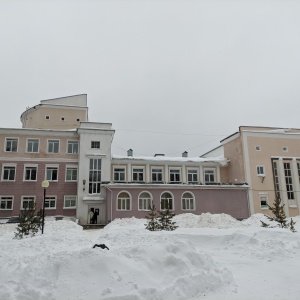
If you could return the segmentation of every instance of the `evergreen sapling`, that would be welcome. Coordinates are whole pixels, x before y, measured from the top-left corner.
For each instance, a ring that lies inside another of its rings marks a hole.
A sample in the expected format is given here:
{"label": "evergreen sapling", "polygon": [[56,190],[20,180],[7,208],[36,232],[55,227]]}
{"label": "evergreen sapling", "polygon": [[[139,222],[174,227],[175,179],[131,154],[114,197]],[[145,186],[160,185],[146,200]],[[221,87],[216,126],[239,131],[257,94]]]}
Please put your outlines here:
{"label": "evergreen sapling", "polygon": [[146,229],[150,231],[156,231],[160,230],[160,225],[157,220],[157,215],[155,205],[149,205],[149,211],[148,216],[146,216],[147,221],[148,219],[148,224],[147,222],[145,230]]}
{"label": "evergreen sapling", "polygon": [[169,206],[168,199],[165,199],[163,204],[163,208],[165,208],[161,211],[159,211],[160,217],[158,218],[158,222],[159,220],[161,230],[172,231],[179,227],[175,225],[177,223],[172,220],[172,218],[176,215],[170,211]]}
{"label": "evergreen sapling", "polygon": [[41,224],[42,213],[41,210],[38,212],[37,216],[35,215],[36,209],[35,204],[33,205],[29,205],[29,207],[26,206],[23,210],[20,211],[20,216],[19,214],[20,221],[16,229],[18,231],[16,232],[15,233],[15,238],[17,238],[21,239],[25,234],[25,236],[29,235],[33,236],[37,233],[40,228]]}

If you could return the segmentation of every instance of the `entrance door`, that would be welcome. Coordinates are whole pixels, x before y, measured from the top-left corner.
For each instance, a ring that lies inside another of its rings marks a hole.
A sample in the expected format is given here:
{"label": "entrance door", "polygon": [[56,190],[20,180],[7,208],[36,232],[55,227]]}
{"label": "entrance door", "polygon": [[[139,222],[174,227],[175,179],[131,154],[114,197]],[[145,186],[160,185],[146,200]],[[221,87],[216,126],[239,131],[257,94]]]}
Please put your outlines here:
{"label": "entrance door", "polygon": [[102,205],[94,205],[96,206],[91,205],[90,207],[89,205],[88,216],[88,224],[102,224],[104,223],[103,216],[104,210],[103,212]]}

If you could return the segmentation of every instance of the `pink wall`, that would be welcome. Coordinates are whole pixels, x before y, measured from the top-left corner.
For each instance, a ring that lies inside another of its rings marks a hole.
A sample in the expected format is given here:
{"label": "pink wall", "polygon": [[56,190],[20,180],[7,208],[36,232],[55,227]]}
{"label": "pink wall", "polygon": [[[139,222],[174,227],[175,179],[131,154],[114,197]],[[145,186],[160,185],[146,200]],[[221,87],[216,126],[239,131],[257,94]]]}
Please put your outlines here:
{"label": "pink wall", "polygon": [[[110,208],[111,207],[110,202],[112,198],[112,204],[113,210],[112,215],[112,219],[119,218],[125,218],[132,217],[143,218],[147,215],[147,211],[138,211],[138,197],[141,192],[146,191],[152,194],[153,202],[158,210],[160,207],[160,195],[166,191],[171,192],[174,197],[175,214],[190,213],[197,214],[206,213],[208,212],[213,214],[226,213],[238,219],[249,218],[249,213],[247,195],[247,189],[225,189],[220,188],[212,189],[190,189],[186,188],[180,189],[164,189],[160,188],[154,189],[148,189],[122,187],[118,188],[113,188],[112,193],[107,189],[107,212],[108,220],[110,220],[111,213]],[[126,191],[131,194],[132,206],[130,211],[117,211],[117,194],[122,191]],[[184,192],[191,192],[195,197],[196,210],[182,210],[181,205],[181,197]]]}
{"label": "pink wall", "polygon": [[[65,182],[65,176],[66,164],[77,166],[77,164],[58,162],[53,161],[49,162],[31,161],[26,162],[22,161],[0,161],[0,172],[2,172],[2,163],[12,163],[17,164],[16,171],[16,178],[15,182],[4,181],[0,182],[0,196],[14,196],[13,210],[0,210],[0,217],[6,217],[19,215],[21,204],[21,196],[36,196],[36,201],[37,209],[42,208],[43,196],[44,191],[40,184],[45,178],[45,164],[52,164],[59,165],[58,178],[57,182],[50,181],[50,184],[46,191],[46,195],[57,197],[56,204],[56,209],[46,209],[46,216],[60,215],[69,216],[76,216],[76,209],[63,209],[64,203],[64,195],[77,195],[77,182]],[[23,182],[24,164],[38,164],[37,182]]]}

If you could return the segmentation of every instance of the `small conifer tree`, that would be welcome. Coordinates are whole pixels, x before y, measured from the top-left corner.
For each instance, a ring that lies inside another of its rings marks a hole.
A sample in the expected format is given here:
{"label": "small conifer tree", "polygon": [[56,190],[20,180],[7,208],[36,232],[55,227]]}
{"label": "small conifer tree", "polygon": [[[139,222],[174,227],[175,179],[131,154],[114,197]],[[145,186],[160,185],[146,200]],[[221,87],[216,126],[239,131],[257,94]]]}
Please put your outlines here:
{"label": "small conifer tree", "polygon": [[144,225],[146,225],[146,229],[150,231],[156,231],[160,230],[160,225],[157,220],[157,216],[156,209],[155,205],[149,205],[149,211],[148,216],[146,216],[147,221],[148,219],[148,223]]}
{"label": "small conifer tree", "polygon": [[17,238],[21,239],[25,234],[25,236],[29,235],[34,236],[38,231],[41,225],[42,215],[41,209],[40,212],[39,210],[37,217],[35,214],[36,210],[35,203],[34,205],[30,205],[22,210],[20,212],[19,219],[20,217],[20,222],[17,227],[17,232],[15,232],[15,238]]}
{"label": "small conifer tree", "polygon": [[163,205],[164,209],[161,211],[159,211],[160,217],[158,218],[158,222],[159,220],[161,230],[172,231],[179,227],[175,225],[177,223],[172,220],[172,219],[175,215],[175,214],[171,212],[169,206],[168,199],[164,199],[161,201],[164,201]]}
{"label": "small conifer tree", "polygon": [[[277,197],[276,197],[273,204],[273,207],[272,207],[268,205],[268,207],[271,211],[274,216],[272,217],[266,215],[269,221],[273,221],[277,222],[279,227],[284,228],[289,228],[292,232],[296,232],[294,225],[297,223],[291,218],[291,221],[289,222],[288,223],[287,218],[284,209],[285,204],[282,205],[281,203],[281,199]],[[263,227],[270,227],[270,225],[262,221],[261,220],[262,226]]]}
{"label": "small conifer tree", "polygon": [[276,197],[273,204],[273,207],[272,207],[268,205],[268,207],[271,211],[273,213],[274,217],[267,216],[268,220],[272,221],[276,221],[279,225],[278,226],[282,228],[287,228],[287,222],[286,215],[284,209],[285,204],[281,205],[281,199],[277,197]]}
{"label": "small conifer tree", "polygon": [[289,226],[291,231],[294,232],[296,232],[296,230],[294,226],[296,223],[292,218],[291,219],[290,223],[288,223]]}

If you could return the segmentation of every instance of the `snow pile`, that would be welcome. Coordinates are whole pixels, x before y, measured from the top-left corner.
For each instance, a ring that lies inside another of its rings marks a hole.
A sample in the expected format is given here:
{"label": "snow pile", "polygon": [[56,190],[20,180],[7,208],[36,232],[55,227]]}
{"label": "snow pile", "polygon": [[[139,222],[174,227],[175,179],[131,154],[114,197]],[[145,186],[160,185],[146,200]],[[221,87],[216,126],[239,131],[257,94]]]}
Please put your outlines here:
{"label": "snow pile", "polygon": [[240,227],[244,226],[241,223],[241,222],[226,214],[216,214],[204,213],[200,215],[196,215],[189,213],[188,214],[184,214],[176,215],[174,218],[174,222],[175,220],[177,226],[184,228],[220,228],[233,228]]}
{"label": "snow pile", "polygon": [[269,221],[267,217],[264,214],[258,213],[251,216],[247,219],[242,221],[242,224],[246,226],[248,226],[261,227],[262,225],[261,221],[262,221],[266,223],[271,225],[269,226],[275,226],[276,228],[278,224],[277,222],[273,222]]}
{"label": "snow pile", "polygon": [[[199,216],[191,214],[182,214],[173,219],[180,228],[172,232],[161,231],[153,232],[145,230],[145,219],[130,218],[126,219],[116,219],[102,230],[84,230],[74,222],[64,220],[58,221],[46,221],[44,236],[39,233],[34,238],[13,239],[16,224],[0,224],[1,235],[0,239],[0,299],[11,300],[59,300],[70,299],[75,300],[96,299],[165,300],[200,299],[214,300],[265,299],[282,299],[295,300],[299,298],[300,242],[300,217],[294,218],[298,232],[293,233],[287,229],[274,228],[268,229],[260,227],[259,220],[265,216],[257,214],[247,220],[240,222],[224,214],[215,215],[203,214]],[[110,249],[93,248],[93,244],[106,244]],[[272,277],[268,284],[263,282]],[[281,288],[288,285],[288,289]]]}

